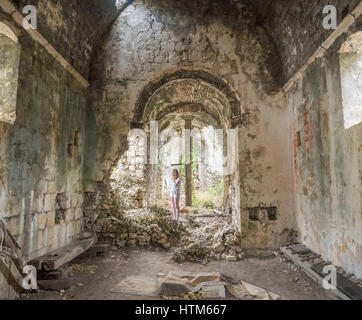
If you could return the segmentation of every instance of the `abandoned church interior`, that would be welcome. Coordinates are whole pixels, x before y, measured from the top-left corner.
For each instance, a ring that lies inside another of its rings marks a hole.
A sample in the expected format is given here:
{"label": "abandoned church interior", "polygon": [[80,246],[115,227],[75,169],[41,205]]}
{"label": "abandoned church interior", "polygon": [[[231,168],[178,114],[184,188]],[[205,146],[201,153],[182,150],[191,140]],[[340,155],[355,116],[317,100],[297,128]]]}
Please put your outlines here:
{"label": "abandoned church interior", "polygon": [[[0,299],[184,299],[293,300],[362,299],[362,1],[351,0],[0,0]],[[338,282],[331,289],[325,286],[326,268],[336,272]],[[169,198],[172,184],[179,189],[179,197]],[[177,168],[180,185],[171,177]],[[179,209],[172,207],[174,199],[179,200]]]}

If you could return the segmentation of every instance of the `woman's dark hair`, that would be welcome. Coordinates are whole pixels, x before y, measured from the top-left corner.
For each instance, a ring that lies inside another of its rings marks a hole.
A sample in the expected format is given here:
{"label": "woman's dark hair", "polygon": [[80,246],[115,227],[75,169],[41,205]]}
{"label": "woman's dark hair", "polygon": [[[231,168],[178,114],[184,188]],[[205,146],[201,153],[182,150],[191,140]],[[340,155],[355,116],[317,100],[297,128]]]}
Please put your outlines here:
{"label": "woman's dark hair", "polygon": [[177,169],[173,169],[172,172],[176,172],[177,177],[179,178],[179,173]]}

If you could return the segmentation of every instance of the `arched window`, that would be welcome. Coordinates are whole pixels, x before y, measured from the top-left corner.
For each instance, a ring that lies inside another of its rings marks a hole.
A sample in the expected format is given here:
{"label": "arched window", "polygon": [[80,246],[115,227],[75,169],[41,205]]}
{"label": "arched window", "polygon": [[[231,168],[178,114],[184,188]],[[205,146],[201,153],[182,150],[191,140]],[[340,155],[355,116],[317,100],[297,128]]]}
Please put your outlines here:
{"label": "arched window", "polygon": [[348,39],[342,46],[340,50],[340,63],[341,73],[342,95],[343,104],[344,124],[345,130],[362,122],[362,32],[357,32],[348,38]]}
{"label": "arched window", "polygon": [[18,74],[20,55],[20,47],[18,41],[18,39],[11,29],[6,25],[0,21],[0,121],[14,123],[16,119],[16,107],[18,83]]}

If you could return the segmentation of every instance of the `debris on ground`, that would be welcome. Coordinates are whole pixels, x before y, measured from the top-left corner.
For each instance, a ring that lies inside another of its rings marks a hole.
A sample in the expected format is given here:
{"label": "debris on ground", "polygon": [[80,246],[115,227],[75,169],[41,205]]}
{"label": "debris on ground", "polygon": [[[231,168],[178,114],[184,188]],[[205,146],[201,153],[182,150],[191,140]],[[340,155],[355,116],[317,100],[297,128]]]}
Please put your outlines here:
{"label": "debris on ground", "polygon": [[80,272],[88,272],[90,274],[95,274],[96,271],[98,267],[94,265],[88,265],[78,264],[74,264],[71,266],[73,271]]}
{"label": "debris on ground", "polygon": [[200,212],[200,217],[196,220],[195,216],[189,214],[184,217],[187,233],[180,239],[179,247],[174,250],[172,258],[176,262],[181,262],[185,261],[205,263],[209,262],[211,259],[218,260],[225,260],[229,262],[234,262],[246,258],[240,246],[240,234],[236,227],[233,227],[229,219],[229,215],[223,215],[218,212],[208,211],[206,212]]}
{"label": "debris on ground", "polygon": [[194,300],[201,299],[224,299],[230,296],[242,300],[276,300],[280,298],[277,294],[240,280],[236,281],[231,281],[226,277],[219,273],[215,272],[203,272],[199,273],[181,272],[169,272],[163,279],[155,278],[148,278],[133,276],[125,278],[110,291],[114,293],[131,294],[155,297],[157,296],[167,300],[174,299]]}
{"label": "debris on ground", "polygon": [[230,214],[225,214],[219,210],[199,209],[196,210],[189,207],[185,207],[178,223],[173,221],[170,210],[160,207],[155,206],[147,209],[137,209],[123,210],[116,213],[113,211],[105,211],[99,215],[89,231],[95,232],[100,240],[100,243],[107,243],[118,248],[129,247],[143,247],[158,246],[163,248],[172,250],[172,259],[176,262],[180,263],[186,261],[206,264],[213,259],[216,260],[225,260],[229,262],[234,262],[243,259],[245,255],[240,247],[240,234],[236,227],[232,226]]}
{"label": "debris on ground", "polygon": [[159,297],[158,290],[158,280],[152,278],[141,276],[128,276],[111,289],[110,292],[115,293],[135,295],[144,296],[155,297]]}
{"label": "debris on ground", "polygon": [[116,216],[104,214],[98,217],[94,224],[93,231],[97,233],[100,241],[114,245],[120,248],[125,247],[148,247],[152,245],[160,246],[165,249],[170,248],[172,244],[178,240],[185,231],[183,225],[172,221],[171,214],[169,210],[158,207],[152,207],[148,209],[136,209],[124,211]]}
{"label": "debris on ground", "polygon": [[172,255],[172,258],[175,262],[180,263],[185,261],[192,262],[197,262],[201,263],[206,264],[209,262],[210,255],[210,251],[204,246],[203,246],[199,243],[193,243],[191,244],[186,246],[182,246],[178,248],[175,249]]}

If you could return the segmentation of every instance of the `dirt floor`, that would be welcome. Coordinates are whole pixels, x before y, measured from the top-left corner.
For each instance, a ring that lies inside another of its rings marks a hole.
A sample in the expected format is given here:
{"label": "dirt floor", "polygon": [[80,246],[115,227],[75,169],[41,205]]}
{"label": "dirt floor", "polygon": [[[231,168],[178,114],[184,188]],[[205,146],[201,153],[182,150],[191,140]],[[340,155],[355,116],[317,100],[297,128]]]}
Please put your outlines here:
{"label": "dirt floor", "polygon": [[[236,262],[212,261],[206,265],[186,262],[178,264],[172,261],[170,253],[162,248],[150,248],[146,249],[136,248],[127,248],[120,250],[112,250],[109,258],[88,258],[81,255],[69,265],[71,268],[70,277],[73,285],[70,289],[60,292],[43,291],[23,296],[22,299],[45,300],[51,299],[62,300],[80,300],[89,299],[100,300],[104,299],[119,300],[145,300],[154,298],[143,296],[128,295],[117,293],[111,293],[110,289],[116,285],[127,276],[137,276],[156,277],[161,273],[166,274],[170,271],[211,272],[219,272],[227,276],[240,279],[278,294],[282,300],[325,300],[329,298],[322,289],[304,274],[294,270],[291,264],[282,262],[277,258],[262,259],[256,258],[249,258]],[[73,269],[72,265],[77,265]]]}

